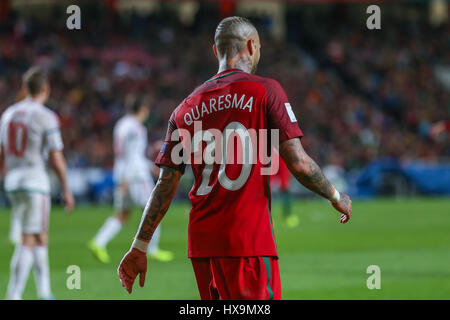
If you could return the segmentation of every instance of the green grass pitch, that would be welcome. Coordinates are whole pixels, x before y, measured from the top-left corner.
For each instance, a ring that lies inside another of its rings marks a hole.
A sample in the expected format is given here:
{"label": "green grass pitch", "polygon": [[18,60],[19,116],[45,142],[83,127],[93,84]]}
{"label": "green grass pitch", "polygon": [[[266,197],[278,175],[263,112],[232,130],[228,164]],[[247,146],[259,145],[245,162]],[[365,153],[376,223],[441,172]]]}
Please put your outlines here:
{"label": "green grass pitch", "polygon": [[[438,198],[360,200],[354,202],[354,216],[350,223],[343,225],[338,223],[338,216],[326,202],[318,200],[296,201],[293,209],[300,218],[300,227],[293,229],[286,228],[281,218],[281,207],[276,201],[272,209],[279,252],[283,299],[450,299],[450,199]],[[176,258],[170,264],[150,261],[145,288],[135,287],[131,296],[121,287],[116,272],[119,261],[130,245],[140,218],[140,210],[135,210],[132,218],[108,247],[112,260],[111,264],[105,266],[95,259],[87,248],[87,243],[112,211],[111,207],[78,207],[71,216],[66,216],[60,208],[54,208],[51,215],[50,238],[50,258],[52,289],[57,299],[199,299],[192,267],[186,256],[187,226],[189,204],[180,202],[173,204],[163,221],[161,247],[174,251]],[[4,298],[9,274],[9,263],[13,248],[8,244],[9,210],[4,208],[0,212],[0,293]],[[369,265],[378,265],[381,269],[381,290],[369,290],[365,284],[369,275],[365,272]],[[66,286],[68,275],[65,271],[69,265],[78,265],[81,269],[81,289],[68,290]],[[31,275],[24,295],[25,299],[36,299],[33,276]]]}

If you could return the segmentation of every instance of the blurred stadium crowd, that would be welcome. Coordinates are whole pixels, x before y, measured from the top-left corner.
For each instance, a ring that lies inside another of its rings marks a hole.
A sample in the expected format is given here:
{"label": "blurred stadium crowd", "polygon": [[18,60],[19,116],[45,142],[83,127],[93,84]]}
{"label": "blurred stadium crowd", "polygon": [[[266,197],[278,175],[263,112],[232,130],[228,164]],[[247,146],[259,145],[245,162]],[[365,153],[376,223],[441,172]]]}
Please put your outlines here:
{"label": "blurred stadium crowd", "polygon": [[[409,15],[391,15],[383,24],[382,30],[368,31],[361,19],[353,19],[345,8],[329,5],[327,10],[298,6],[286,12],[286,35],[284,39],[273,39],[270,34],[271,20],[263,17],[251,18],[259,28],[262,39],[262,55],[257,74],[277,79],[285,89],[305,135],[303,142],[308,151],[321,164],[336,164],[348,170],[360,168],[374,159],[387,156],[403,160],[419,159],[436,161],[450,155],[449,136],[430,137],[429,132],[432,124],[449,118],[450,90],[438,76],[436,69],[450,64],[450,26],[448,22],[438,27],[431,26],[420,6],[412,7]],[[138,91],[146,92],[151,96],[152,112],[149,122],[151,140],[161,139],[165,134],[167,121],[172,111],[195,87],[216,73],[217,65],[211,49],[214,29],[221,16],[212,4],[201,6],[193,23],[186,26],[165,10],[149,16],[135,14],[122,16],[110,11],[93,8],[83,11],[82,31],[70,31],[65,28],[65,16],[55,16],[45,21],[11,14],[0,21],[0,112],[20,97],[21,74],[32,64],[44,65],[50,71],[52,90],[49,106],[60,115],[68,162],[71,167],[112,167],[112,129],[115,122],[124,112],[123,103],[127,94]]]}

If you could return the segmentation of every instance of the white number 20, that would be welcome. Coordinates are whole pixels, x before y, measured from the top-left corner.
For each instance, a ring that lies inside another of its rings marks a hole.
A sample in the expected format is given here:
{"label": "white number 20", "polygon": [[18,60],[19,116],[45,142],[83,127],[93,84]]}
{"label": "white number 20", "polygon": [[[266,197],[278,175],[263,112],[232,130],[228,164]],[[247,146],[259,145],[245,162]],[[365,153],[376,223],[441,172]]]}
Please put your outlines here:
{"label": "white number 20", "polygon": [[[238,122],[230,122],[225,128],[222,134],[222,160],[218,174],[218,180],[222,187],[231,191],[236,191],[243,187],[247,181],[251,172],[253,161],[253,146],[251,141],[251,137],[245,126]],[[242,168],[239,176],[233,180],[228,177],[226,173],[226,162],[228,151],[228,143],[231,135],[237,135],[238,139],[242,146],[243,154]],[[202,173],[202,181],[198,189],[196,194],[200,196],[208,194],[212,188],[209,184],[211,174],[213,170],[213,164],[206,164]],[[211,150],[215,150],[215,141],[212,136],[208,131],[201,131],[201,135],[202,139],[210,139],[207,143],[207,148]]]}

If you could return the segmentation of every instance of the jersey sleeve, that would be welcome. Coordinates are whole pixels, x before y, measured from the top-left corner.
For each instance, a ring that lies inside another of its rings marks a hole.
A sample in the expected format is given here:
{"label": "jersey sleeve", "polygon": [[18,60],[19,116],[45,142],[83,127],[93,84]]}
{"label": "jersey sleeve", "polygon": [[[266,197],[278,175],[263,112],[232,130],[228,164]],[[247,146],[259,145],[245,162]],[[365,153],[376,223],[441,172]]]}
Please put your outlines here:
{"label": "jersey sleeve", "polygon": [[122,138],[119,134],[119,133],[114,132],[113,137],[113,148],[115,157],[120,157],[123,153],[123,146],[124,142]]}
{"label": "jersey sleeve", "polygon": [[2,146],[3,145],[4,137],[6,133],[4,129],[5,126],[4,121],[5,123],[4,117],[5,119],[6,110],[2,115],[0,119],[0,146]]}
{"label": "jersey sleeve", "polygon": [[[178,139],[172,142],[172,137],[173,133],[177,130],[177,126],[175,120],[176,111],[174,111],[171,116],[169,120],[168,127],[164,143],[154,163],[159,167],[163,165],[176,169],[184,173],[185,168],[186,164],[184,163],[175,163],[172,158],[172,152],[175,147],[182,142]],[[182,156],[180,155],[179,159]]]}
{"label": "jersey sleeve", "polygon": [[268,79],[265,86],[267,97],[267,113],[269,129],[279,129],[279,138],[280,142],[298,137],[301,138],[303,135],[291,106],[284,91],[279,83],[272,79]]}
{"label": "jersey sleeve", "polygon": [[45,148],[49,151],[56,150],[63,150],[63,143],[60,128],[59,121],[55,113],[49,112],[44,114],[43,119]]}

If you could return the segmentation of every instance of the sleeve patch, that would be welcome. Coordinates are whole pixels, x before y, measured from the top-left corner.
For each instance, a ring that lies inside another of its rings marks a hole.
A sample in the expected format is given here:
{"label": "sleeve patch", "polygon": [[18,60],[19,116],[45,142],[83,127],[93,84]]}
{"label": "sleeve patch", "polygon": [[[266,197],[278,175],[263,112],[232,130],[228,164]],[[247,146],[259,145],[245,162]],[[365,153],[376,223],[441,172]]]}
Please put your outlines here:
{"label": "sleeve patch", "polygon": [[297,122],[297,120],[290,104],[291,103],[284,103],[285,106],[291,122]]}

